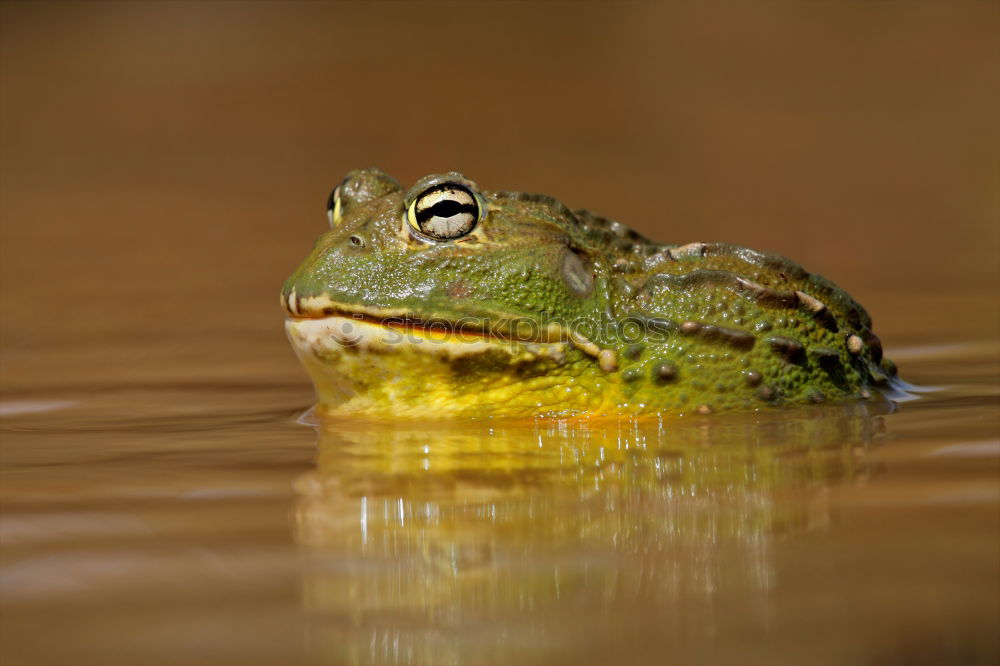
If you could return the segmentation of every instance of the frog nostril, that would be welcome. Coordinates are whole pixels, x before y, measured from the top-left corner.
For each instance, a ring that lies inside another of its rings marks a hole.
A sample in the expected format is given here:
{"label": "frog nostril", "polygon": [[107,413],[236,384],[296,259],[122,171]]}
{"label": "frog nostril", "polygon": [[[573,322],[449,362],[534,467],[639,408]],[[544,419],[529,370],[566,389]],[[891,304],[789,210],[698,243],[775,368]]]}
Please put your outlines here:
{"label": "frog nostril", "polygon": [[357,235],[350,235],[349,239],[352,246],[358,249],[365,247],[365,243],[364,239]]}

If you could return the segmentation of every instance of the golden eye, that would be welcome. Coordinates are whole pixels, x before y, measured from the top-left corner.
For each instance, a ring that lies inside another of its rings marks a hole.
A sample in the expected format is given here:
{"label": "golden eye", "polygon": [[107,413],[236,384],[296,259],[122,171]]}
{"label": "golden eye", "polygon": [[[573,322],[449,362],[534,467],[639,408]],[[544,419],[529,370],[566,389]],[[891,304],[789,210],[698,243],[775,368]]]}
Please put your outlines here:
{"label": "golden eye", "polygon": [[407,210],[407,220],[411,227],[421,235],[434,240],[452,240],[470,234],[481,219],[482,208],[478,199],[470,189],[463,185],[451,181],[430,186],[414,198]]}
{"label": "golden eye", "polygon": [[328,217],[331,228],[336,226],[340,221],[342,214],[341,190],[343,181],[333,189],[328,199],[327,208]]}

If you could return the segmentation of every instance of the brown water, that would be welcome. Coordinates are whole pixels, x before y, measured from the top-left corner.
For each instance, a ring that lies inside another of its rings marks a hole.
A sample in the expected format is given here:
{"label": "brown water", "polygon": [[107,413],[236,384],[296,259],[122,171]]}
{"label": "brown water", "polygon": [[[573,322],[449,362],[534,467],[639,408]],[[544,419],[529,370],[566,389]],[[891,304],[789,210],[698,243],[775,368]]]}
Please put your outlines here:
{"label": "brown water", "polygon": [[[14,664],[982,664],[1000,661],[1000,228],[996,163],[1000,145],[995,4],[831,3],[731,5],[724,17],[693,5],[476,5],[197,3],[0,5],[0,241],[0,664]],[[862,301],[917,399],[642,422],[501,424],[301,423],[312,393],[282,334],[277,288],[322,229],[325,196],[347,168],[378,163],[408,184],[425,172],[459,167],[489,188],[539,189],[617,217],[664,241],[723,240],[779,251],[834,279]]]}

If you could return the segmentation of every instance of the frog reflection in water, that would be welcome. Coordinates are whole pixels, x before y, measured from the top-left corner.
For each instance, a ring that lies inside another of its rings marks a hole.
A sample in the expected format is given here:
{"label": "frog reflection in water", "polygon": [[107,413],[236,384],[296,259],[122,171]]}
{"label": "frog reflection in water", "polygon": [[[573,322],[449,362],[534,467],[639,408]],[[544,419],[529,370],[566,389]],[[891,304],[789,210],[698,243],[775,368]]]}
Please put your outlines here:
{"label": "frog reflection in water", "polygon": [[872,388],[892,384],[896,369],[885,359],[867,313],[843,289],[779,256],[721,243],[657,244],[620,224],[582,210],[572,211],[550,196],[484,191],[458,173],[427,176],[405,192],[396,180],[376,168],[351,172],[329,197],[330,230],[321,236],[309,257],[286,282],[281,295],[290,340],[317,388],[320,414],[416,417],[515,417],[708,412],[872,397]]}
{"label": "frog reflection in water", "polygon": [[[715,415],[709,428],[699,420],[617,419],[599,423],[540,420],[532,423],[458,421],[400,422],[391,428],[361,420],[338,420],[319,427],[317,468],[298,479],[294,537],[307,556],[303,599],[315,663],[429,664],[606,663],[643,663],[772,663],[802,632],[777,630],[818,598],[814,584],[792,585],[804,543],[819,543],[853,484],[870,484],[879,472],[866,454],[885,426],[878,411],[889,405],[859,403],[810,407],[788,413]],[[711,646],[739,644],[738,658],[716,659]],[[748,637],[748,627],[759,627],[760,643]]]}

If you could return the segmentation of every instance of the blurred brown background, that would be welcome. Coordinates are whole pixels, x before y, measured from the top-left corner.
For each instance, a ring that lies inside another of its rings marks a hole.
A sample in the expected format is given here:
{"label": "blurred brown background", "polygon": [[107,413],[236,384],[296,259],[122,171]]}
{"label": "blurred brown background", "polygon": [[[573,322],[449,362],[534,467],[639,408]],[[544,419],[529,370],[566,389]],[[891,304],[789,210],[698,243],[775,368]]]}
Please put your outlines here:
{"label": "blurred brown background", "polygon": [[916,340],[997,339],[1000,90],[997,3],[433,3],[94,3],[2,3],[0,306],[4,388],[20,392],[33,386],[154,379],[267,377],[301,382],[305,402],[310,391],[282,337],[277,289],[326,225],[324,206],[329,189],[351,168],[378,164],[407,185],[425,173],[456,169],[490,189],[538,190],[620,220],[665,242],[722,240],[778,251],[842,284],[871,310],[888,348]]}

